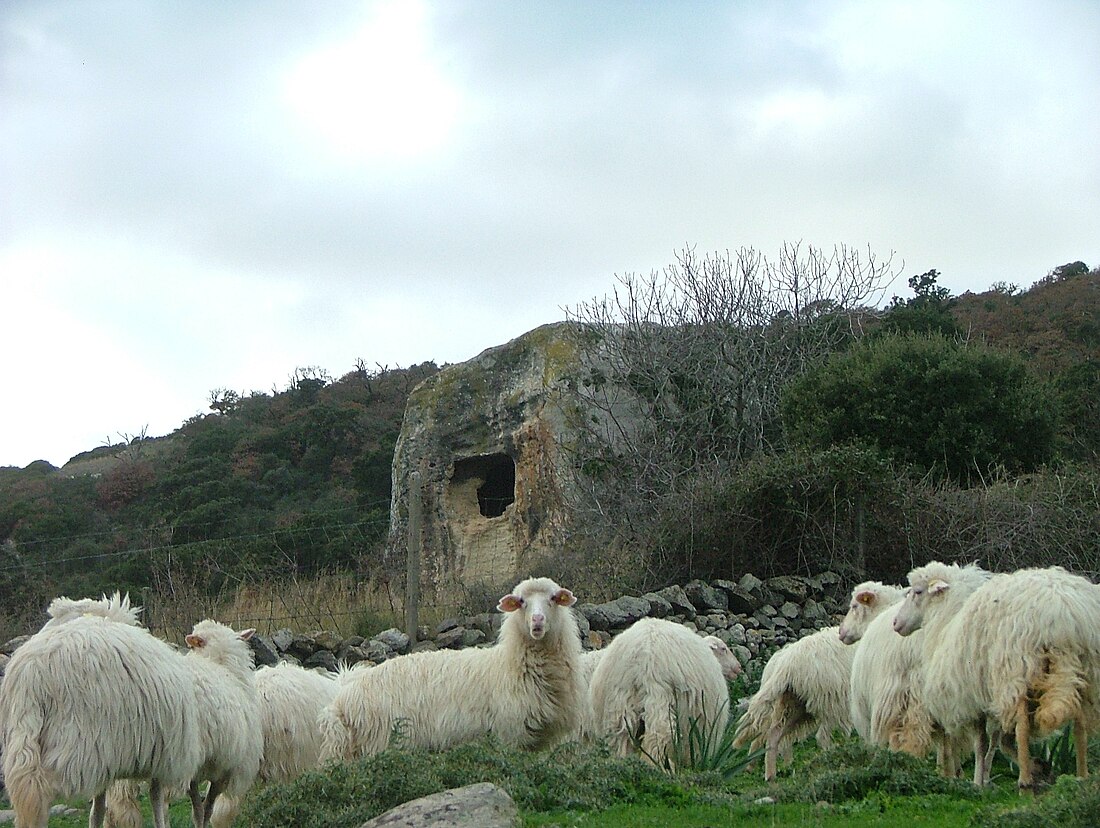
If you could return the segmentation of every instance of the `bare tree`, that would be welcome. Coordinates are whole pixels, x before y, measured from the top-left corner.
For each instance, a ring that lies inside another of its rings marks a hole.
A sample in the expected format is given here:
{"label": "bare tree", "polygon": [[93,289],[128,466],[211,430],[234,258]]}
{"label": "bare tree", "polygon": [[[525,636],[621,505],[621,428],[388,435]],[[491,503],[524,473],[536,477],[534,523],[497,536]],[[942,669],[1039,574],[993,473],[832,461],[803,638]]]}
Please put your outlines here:
{"label": "bare tree", "polygon": [[[581,304],[567,314],[585,329],[587,375],[575,386],[583,410],[599,412],[584,419],[585,431],[573,447],[574,464],[588,482],[585,504],[606,514],[615,500],[618,519],[637,524],[627,534],[639,532],[655,500],[676,491],[684,479],[725,469],[766,449],[775,420],[780,393],[785,383],[859,333],[861,320],[898,274],[892,254],[884,259],[842,245],[830,251],[786,243],[774,262],[750,248],[700,256],[691,246],[679,252],[674,263],[649,275],[619,275],[612,295]],[[624,416],[623,393],[631,395],[634,416]]]}

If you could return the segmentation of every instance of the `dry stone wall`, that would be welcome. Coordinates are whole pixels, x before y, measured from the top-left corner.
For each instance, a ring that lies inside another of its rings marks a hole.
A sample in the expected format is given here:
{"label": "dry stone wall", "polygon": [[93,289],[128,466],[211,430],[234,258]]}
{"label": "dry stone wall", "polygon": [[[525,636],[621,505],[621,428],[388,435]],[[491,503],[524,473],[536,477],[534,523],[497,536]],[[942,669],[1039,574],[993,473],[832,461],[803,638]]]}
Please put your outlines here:
{"label": "dry stone wall", "polygon": [[[837,573],[825,572],[812,577],[782,576],[762,580],[748,573],[738,580],[693,581],[637,596],[624,596],[606,603],[579,603],[575,609],[585,649],[605,647],[615,635],[643,617],[662,618],[686,625],[702,634],[713,634],[726,641],[744,666],[767,658],[783,644],[837,623],[847,607],[848,592]],[[466,616],[449,618],[432,628],[420,627],[415,642],[399,629],[389,629],[369,638],[360,636],[344,637],[330,631],[296,632],[284,628],[269,636],[259,634],[250,639],[257,665],[272,665],[282,660],[332,671],[342,662],[351,665],[366,661],[376,664],[410,652],[492,645],[504,616],[493,611]],[[0,646],[0,671],[12,652],[28,636],[21,636]]]}

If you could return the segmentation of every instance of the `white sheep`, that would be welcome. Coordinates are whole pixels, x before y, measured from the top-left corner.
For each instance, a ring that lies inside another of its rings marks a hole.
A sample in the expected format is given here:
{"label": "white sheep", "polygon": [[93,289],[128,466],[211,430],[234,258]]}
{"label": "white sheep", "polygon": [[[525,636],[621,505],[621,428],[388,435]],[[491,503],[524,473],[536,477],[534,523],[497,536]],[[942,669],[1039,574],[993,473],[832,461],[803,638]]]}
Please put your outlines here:
{"label": "white sheep", "polygon": [[[185,663],[201,709],[198,716],[202,762],[189,787],[194,825],[200,828],[208,823],[216,800],[223,794],[238,800],[248,791],[257,776],[264,748],[259,700],[254,680],[252,651],[247,642],[254,632],[253,628],[238,632],[214,620],[199,621],[185,639],[190,652],[180,660]],[[198,782],[211,781],[204,800],[200,794]]]}
{"label": "white sheep", "polygon": [[861,642],[853,657],[850,684],[850,707],[853,726],[866,743],[923,757],[935,746],[938,766],[948,776],[956,776],[959,753],[965,749],[966,739],[946,740],[943,731],[931,717],[923,700],[922,634],[902,638],[893,631],[893,619],[905,595],[903,588],[870,581],[858,585],[853,591],[848,613],[839,628],[839,635],[846,645]]}
{"label": "white sheep", "polygon": [[507,744],[532,749],[545,748],[574,733],[583,704],[579,674],[581,649],[577,621],[569,608],[577,601],[571,592],[547,578],[532,578],[519,583],[513,592],[501,598],[497,608],[507,614],[493,647],[413,653],[392,659],[368,670],[354,670],[338,682],[337,697],[319,715],[323,736],[322,760],[374,755],[387,747],[396,728],[407,745],[441,749],[492,734]]}
{"label": "white sheep", "polygon": [[818,745],[823,748],[831,747],[833,730],[850,732],[849,689],[852,659],[856,648],[847,646],[840,640],[838,627],[829,627],[785,645],[770,658],[762,672],[759,690],[752,696],[738,724],[734,746],[765,747],[765,780],[770,781],[776,774],[779,753],[789,756],[792,745],[815,732]]}
{"label": "white sheep", "polygon": [[708,643],[683,625],[660,619],[643,618],[613,639],[595,668],[590,689],[593,718],[597,732],[610,736],[613,747],[621,755],[629,755],[639,748],[643,755],[658,765],[675,764],[676,745],[687,746],[690,732],[694,730],[716,743],[714,736],[723,734],[729,718],[729,694],[722,668]]}
{"label": "white sheep", "polygon": [[[263,739],[263,754],[257,778],[258,783],[284,783],[319,765],[321,749],[321,734],[317,721],[321,709],[335,698],[337,684],[332,674],[323,674],[286,662],[281,662],[273,667],[260,667],[255,674],[255,685],[260,703],[260,722]],[[241,798],[225,793],[216,800],[210,820],[212,828],[229,828],[241,806]]]}
{"label": "white sheep", "polygon": [[[1015,735],[1020,789],[1029,789],[1033,783],[1029,744],[1033,730],[1045,735],[1072,719],[1079,777],[1087,775],[1087,734],[1100,723],[1100,595],[1094,584],[1059,567],[1031,569],[993,576],[975,566],[962,567],[933,562],[909,573],[910,590],[894,618],[894,630],[905,636],[924,629],[925,700],[931,714],[951,736],[972,727],[983,740],[988,726],[995,737],[1000,733]],[[988,764],[975,776],[980,785],[988,781]]]}
{"label": "white sheep", "polygon": [[32,637],[13,654],[0,689],[0,740],[3,744],[5,784],[20,828],[46,828],[50,803],[57,797],[93,796],[89,826],[103,825],[106,787],[116,778],[149,778],[155,826],[165,828],[167,811],[164,795],[165,787],[185,787],[198,768],[201,754],[195,685],[181,655],[143,629],[96,614],[81,615],[50,626]]}

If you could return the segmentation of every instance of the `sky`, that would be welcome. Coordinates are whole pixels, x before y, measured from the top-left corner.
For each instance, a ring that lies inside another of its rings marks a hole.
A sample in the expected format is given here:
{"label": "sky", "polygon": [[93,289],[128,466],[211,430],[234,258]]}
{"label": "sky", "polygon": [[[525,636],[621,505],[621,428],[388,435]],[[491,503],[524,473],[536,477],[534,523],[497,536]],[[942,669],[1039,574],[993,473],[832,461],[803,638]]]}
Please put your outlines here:
{"label": "sky", "polygon": [[860,248],[902,266],[886,295],[910,296],[906,278],[934,268],[954,295],[1004,282],[1026,288],[1064,262],[1100,265],[1100,4],[1093,0],[978,3],[886,0],[567,2],[563,0],[327,0],[323,3],[270,0],[4,0],[0,5],[0,359],[6,387],[0,398],[0,467],[52,462],[136,435],[161,436],[208,410],[211,390],[282,391],[298,368],[316,367],[337,378],[356,367],[463,362],[613,290],[616,276],[660,270],[689,245],[701,253],[750,247],[774,259],[784,242]]}

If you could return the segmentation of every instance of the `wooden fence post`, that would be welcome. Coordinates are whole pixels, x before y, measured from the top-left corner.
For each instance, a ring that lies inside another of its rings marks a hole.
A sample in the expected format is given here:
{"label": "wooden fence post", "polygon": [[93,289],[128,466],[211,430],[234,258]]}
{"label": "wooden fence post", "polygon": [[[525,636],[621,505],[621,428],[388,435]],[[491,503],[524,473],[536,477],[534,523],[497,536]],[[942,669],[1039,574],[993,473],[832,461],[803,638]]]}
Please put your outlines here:
{"label": "wooden fence post", "polygon": [[422,533],[422,500],[421,477],[420,472],[414,471],[409,474],[408,497],[409,518],[408,523],[407,556],[407,571],[405,597],[406,623],[406,632],[409,637],[411,646],[416,643],[417,636],[420,589],[420,568]]}

